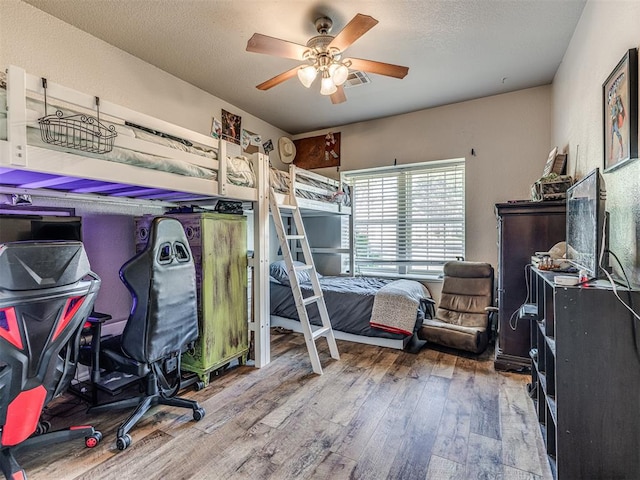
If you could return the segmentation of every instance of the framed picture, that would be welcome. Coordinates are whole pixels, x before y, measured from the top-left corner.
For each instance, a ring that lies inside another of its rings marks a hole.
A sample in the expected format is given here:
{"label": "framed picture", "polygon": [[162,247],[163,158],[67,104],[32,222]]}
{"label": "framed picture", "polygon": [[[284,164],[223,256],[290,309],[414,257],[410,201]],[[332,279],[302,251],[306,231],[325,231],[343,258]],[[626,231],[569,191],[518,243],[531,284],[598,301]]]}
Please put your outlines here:
{"label": "framed picture", "polygon": [[609,76],[603,85],[604,165],[604,172],[613,170],[636,158],[638,154],[638,62],[636,49],[630,49],[621,60]]}
{"label": "framed picture", "polygon": [[558,147],[554,147],[549,154],[547,161],[544,168],[542,177],[546,177],[552,174],[561,175],[565,174],[566,167],[566,163],[567,155],[562,153],[558,153]]}

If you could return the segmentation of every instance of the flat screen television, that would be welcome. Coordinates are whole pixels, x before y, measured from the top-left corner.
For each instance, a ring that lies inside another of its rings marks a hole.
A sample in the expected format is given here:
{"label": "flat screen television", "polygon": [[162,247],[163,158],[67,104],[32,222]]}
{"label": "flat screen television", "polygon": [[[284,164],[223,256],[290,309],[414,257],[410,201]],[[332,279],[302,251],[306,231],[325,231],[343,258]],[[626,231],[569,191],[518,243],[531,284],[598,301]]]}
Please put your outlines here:
{"label": "flat screen television", "polygon": [[607,245],[605,199],[606,201],[606,190],[604,181],[597,167],[567,190],[566,221],[566,242],[567,246],[566,255],[567,260],[580,270],[585,272],[588,279],[595,279],[600,277],[600,265],[604,268],[608,267]]}
{"label": "flat screen television", "polygon": [[82,227],[81,218],[76,216],[32,215],[7,214],[5,215],[0,215],[0,243],[17,241],[34,240],[75,240],[82,241]]}

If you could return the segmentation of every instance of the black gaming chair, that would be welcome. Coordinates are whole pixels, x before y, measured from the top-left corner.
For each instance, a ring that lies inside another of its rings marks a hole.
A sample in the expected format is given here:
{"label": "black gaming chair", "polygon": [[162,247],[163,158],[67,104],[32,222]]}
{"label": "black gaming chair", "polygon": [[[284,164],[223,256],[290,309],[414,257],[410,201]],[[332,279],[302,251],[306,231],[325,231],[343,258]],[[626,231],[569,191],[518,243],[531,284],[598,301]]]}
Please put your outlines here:
{"label": "black gaming chair", "polygon": [[152,406],[159,404],[193,409],[193,419],[199,421],[206,414],[196,401],[175,397],[180,387],[180,355],[198,338],[198,326],[195,269],[191,251],[182,226],[176,218],[158,217],[152,221],[146,248],[120,268],[120,276],[134,298],[132,310],[121,336],[103,339],[100,346],[100,367],[109,372],[115,371],[142,377],[145,390],[145,396],[121,400],[91,408],[91,412],[137,407],[133,413],[118,429],[116,446],[121,450],[127,449],[132,440],[128,433],[137,422]]}
{"label": "black gaming chair", "polygon": [[96,447],[102,435],[89,426],[74,427],[64,430],[48,432],[49,424],[39,420],[43,407],[68,387],[76,369],[81,331],[90,313],[100,286],[100,279],[92,272],[81,242],[20,242],[0,244],[0,457],[0,467],[7,479],[16,480],[26,479],[26,475],[12,454],[19,448],[59,442],[84,437],[86,447]]}

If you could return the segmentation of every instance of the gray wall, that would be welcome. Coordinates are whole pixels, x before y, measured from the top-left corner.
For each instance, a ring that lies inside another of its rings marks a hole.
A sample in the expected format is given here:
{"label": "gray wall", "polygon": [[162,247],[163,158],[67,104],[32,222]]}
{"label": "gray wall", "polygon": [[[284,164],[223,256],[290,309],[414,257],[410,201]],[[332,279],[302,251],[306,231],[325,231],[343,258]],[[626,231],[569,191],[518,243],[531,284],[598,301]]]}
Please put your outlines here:
{"label": "gray wall", "polygon": [[[571,42],[554,80],[552,89],[553,107],[552,139],[568,153],[569,170],[580,178],[597,166],[603,169],[604,161],[602,85],[628,49],[636,48],[640,42],[640,1],[597,1],[589,0],[586,5]],[[636,286],[640,286],[640,163],[636,160],[604,175],[607,189],[607,209],[610,213],[610,248],[620,259],[628,276]]]}
{"label": "gray wall", "polygon": [[[397,160],[397,165],[454,158],[466,158],[466,189],[465,193],[466,215],[466,259],[497,264],[495,204],[509,200],[530,198],[530,185],[541,176],[550,150],[550,118],[551,106],[550,85],[421,111],[304,134],[296,137],[302,138],[332,131],[341,132],[341,171],[392,165]],[[319,173],[335,177],[340,174],[334,169],[317,169]]]}

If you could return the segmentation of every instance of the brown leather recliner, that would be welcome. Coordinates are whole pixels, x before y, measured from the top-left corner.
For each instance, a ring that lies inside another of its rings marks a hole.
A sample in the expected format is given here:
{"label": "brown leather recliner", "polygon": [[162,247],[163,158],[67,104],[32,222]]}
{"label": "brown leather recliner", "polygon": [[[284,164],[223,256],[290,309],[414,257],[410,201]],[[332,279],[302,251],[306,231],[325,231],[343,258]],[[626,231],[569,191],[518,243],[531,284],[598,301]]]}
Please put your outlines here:
{"label": "brown leather recliner", "polygon": [[425,320],[418,334],[420,339],[458,349],[479,353],[485,350],[492,335],[491,315],[498,310],[493,305],[493,293],[494,271],[492,266],[487,263],[462,261],[451,261],[444,265],[444,276],[440,301],[435,310],[434,318]]}

